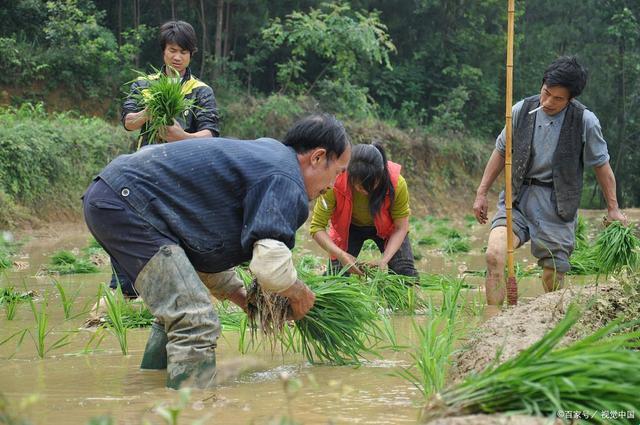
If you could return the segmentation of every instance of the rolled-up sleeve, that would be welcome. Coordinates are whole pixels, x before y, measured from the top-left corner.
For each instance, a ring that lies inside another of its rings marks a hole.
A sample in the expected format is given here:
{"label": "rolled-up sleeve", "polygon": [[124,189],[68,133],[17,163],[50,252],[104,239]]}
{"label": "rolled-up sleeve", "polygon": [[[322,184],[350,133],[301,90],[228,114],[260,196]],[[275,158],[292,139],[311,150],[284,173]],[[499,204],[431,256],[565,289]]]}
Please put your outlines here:
{"label": "rolled-up sleeve", "polygon": [[600,124],[598,119],[592,111],[585,110],[583,114],[583,124],[584,162],[586,166],[597,167],[602,166],[610,160],[610,156],[608,152],[607,144],[603,136]]}
{"label": "rolled-up sleeve", "polygon": [[308,216],[308,198],[305,190],[301,183],[292,179],[288,176],[276,174],[264,179],[249,189],[243,203],[244,212],[243,219],[243,229],[241,235],[241,242],[244,252],[251,252],[256,241],[264,239],[274,239],[282,242],[291,250],[295,245],[295,235],[298,228],[303,225]]}
{"label": "rolled-up sleeve", "polygon": [[284,243],[271,239],[265,239],[255,242],[252,257],[249,268],[256,278],[262,288],[272,292],[281,292],[287,289],[297,281],[297,272],[293,264],[291,252]]}
{"label": "rolled-up sleeve", "polygon": [[197,107],[194,111],[197,125],[196,131],[200,131],[206,129],[211,131],[213,137],[218,137],[220,133],[219,128],[219,118],[215,96],[213,91],[210,87],[206,86],[199,89],[197,93]]}
{"label": "rolled-up sleeve", "polygon": [[139,95],[144,88],[141,84],[141,81],[137,80],[139,81],[134,81],[131,85],[129,93],[123,102],[122,106],[121,115],[121,122],[124,128],[126,115],[130,113],[140,112],[143,108],[136,99],[136,95]]}

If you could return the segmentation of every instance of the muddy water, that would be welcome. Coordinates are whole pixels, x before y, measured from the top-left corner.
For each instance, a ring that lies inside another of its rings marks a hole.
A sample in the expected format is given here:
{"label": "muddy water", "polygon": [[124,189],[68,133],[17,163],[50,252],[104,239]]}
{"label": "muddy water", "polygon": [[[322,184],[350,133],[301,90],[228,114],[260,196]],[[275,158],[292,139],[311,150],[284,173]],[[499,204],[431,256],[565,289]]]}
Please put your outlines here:
{"label": "muddy water", "polygon": [[[118,424],[141,424],[145,418],[153,423],[164,423],[156,411],[157,405],[177,403],[179,393],[164,388],[165,373],[161,371],[142,371],[138,368],[147,336],[148,330],[130,330],[129,335],[129,355],[123,356],[114,336],[107,334],[99,346],[90,345],[93,332],[79,329],[85,318],[87,308],[94,302],[99,284],[108,280],[110,272],[105,268],[99,274],[63,276],[56,279],[75,297],[72,313],[78,317],[65,321],[59,296],[50,277],[34,277],[40,267],[58,249],[83,248],[87,243],[88,234],[83,224],[65,224],[31,234],[21,251],[22,270],[11,269],[0,277],[2,286],[12,285],[36,291],[36,303],[40,305],[46,301],[51,331],[47,338],[47,346],[66,335],[71,336],[69,345],[48,352],[43,360],[38,358],[34,343],[28,335],[16,350],[15,340],[0,346],[0,391],[8,400],[13,412],[29,419],[35,424],[86,424],[90,418],[110,414]],[[410,363],[409,354],[383,351],[381,359],[372,358],[359,368],[345,367],[310,366],[299,355],[283,355],[257,350],[241,356],[238,351],[238,335],[233,332],[224,332],[217,351],[219,369],[229,376],[213,391],[194,391],[180,417],[180,423],[187,424],[196,419],[207,418],[204,423],[227,424],[267,424],[283,415],[290,415],[295,421],[306,424],[349,423],[368,424],[415,423],[421,399],[417,390],[405,380],[392,375],[395,370]],[[486,227],[453,220],[452,228],[465,228],[472,242],[471,253],[446,257],[436,250],[419,249],[423,257],[418,264],[420,271],[461,275],[467,270],[484,269],[482,248],[486,242]],[[0,312],[0,341],[23,328],[34,329],[34,319],[28,303],[21,303],[14,321],[7,321],[4,312]],[[411,344],[415,340],[410,318],[395,317],[394,326],[401,343]],[[532,297],[542,292],[538,278],[522,278],[519,282],[521,298]],[[302,231],[297,254],[322,254]],[[521,265],[534,263],[527,247],[519,250],[517,258]],[[481,284],[482,278],[467,277],[468,282]],[[603,212],[586,212],[593,221]],[[632,212],[632,218],[637,219],[640,214]]]}

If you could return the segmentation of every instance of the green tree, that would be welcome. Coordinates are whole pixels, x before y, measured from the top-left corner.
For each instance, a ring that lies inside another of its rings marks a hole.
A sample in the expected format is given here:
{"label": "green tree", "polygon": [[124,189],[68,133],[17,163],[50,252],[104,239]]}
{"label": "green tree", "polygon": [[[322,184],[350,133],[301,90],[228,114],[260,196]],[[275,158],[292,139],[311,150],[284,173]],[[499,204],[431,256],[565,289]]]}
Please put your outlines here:
{"label": "green tree", "polygon": [[362,78],[365,74],[359,70],[365,64],[381,64],[391,70],[389,54],[396,50],[387,32],[387,28],[380,20],[379,13],[353,11],[348,4],[323,3],[318,9],[313,8],[307,13],[296,11],[288,15],[284,22],[277,17],[262,33],[264,41],[273,49],[284,48],[289,54],[289,60],[276,64],[278,80],[284,93],[313,94],[322,100],[324,105],[348,115],[357,116],[365,116],[370,114],[372,105]]}

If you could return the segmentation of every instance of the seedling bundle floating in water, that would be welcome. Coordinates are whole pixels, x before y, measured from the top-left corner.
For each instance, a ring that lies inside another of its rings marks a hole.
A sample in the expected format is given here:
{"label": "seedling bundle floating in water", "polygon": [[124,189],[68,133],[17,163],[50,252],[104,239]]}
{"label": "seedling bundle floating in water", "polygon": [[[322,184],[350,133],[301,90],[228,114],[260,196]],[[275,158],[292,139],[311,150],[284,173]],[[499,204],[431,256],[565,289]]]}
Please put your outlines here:
{"label": "seedling bundle floating in water", "polygon": [[194,100],[185,98],[185,95],[179,74],[172,68],[167,68],[171,70],[173,75],[169,76],[163,72],[159,72],[149,76],[145,75],[141,75],[140,79],[144,80],[148,83],[148,87],[133,95],[139,105],[146,109],[148,117],[147,128],[144,134],[148,136],[149,143],[154,143],[158,141],[159,132],[162,127],[174,125],[174,119],[179,117],[186,111],[190,110],[194,105]]}

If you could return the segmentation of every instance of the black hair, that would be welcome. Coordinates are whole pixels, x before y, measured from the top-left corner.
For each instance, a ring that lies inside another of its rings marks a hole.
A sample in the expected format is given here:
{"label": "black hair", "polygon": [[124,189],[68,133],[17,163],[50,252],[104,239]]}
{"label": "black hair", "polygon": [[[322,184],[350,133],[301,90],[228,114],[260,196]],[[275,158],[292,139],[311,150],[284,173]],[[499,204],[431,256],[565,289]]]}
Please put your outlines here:
{"label": "black hair", "polygon": [[340,157],[350,144],[350,140],[342,123],[333,116],[328,114],[314,114],[301,119],[295,123],[288,131],[283,140],[283,144],[291,147],[298,153],[304,153],[317,148],[324,148],[327,152],[327,158],[331,159]]}
{"label": "black hair", "polygon": [[195,31],[191,24],[184,21],[167,21],[160,27],[159,38],[162,51],[164,52],[167,44],[171,43],[175,43],[181,48],[189,51],[192,55],[197,52],[197,39]]}
{"label": "black hair", "polygon": [[378,143],[372,144],[360,144],[353,147],[350,161],[347,170],[349,183],[352,187],[356,184],[361,185],[363,189],[367,191],[369,195],[369,210],[373,218],[380,213],[385,197],[388,192],[392,204],[394,200],[395,194],[388,169],[386,154],[384,148]]}
{"label": "black hair", "polygon": [[542,84],[546,84],[548,87],[557,86],[565,87],[570,93],[571,98],[579,96],[585,87],[587,82],[587,70],[581,65],[577,61],[576,57],[572,56],[564,56],[558,58],[548,66],[543,75]]}

